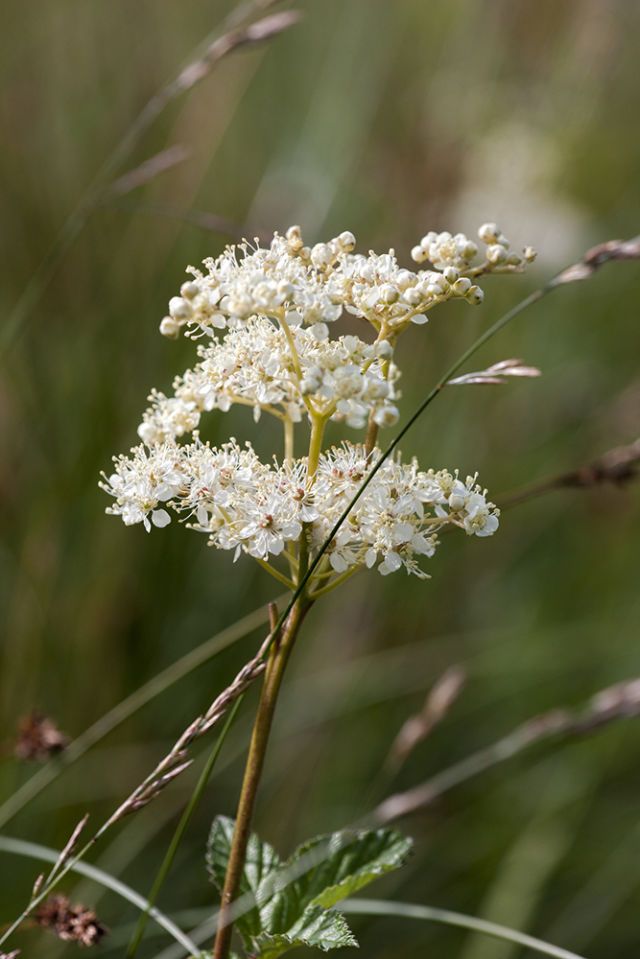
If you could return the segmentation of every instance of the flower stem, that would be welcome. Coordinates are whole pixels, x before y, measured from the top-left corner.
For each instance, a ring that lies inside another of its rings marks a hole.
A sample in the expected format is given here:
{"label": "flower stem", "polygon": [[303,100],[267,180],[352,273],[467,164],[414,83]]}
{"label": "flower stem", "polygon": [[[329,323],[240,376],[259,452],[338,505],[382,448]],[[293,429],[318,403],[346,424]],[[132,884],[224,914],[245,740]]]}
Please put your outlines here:
{"label": "flower stem", "polygon": [[284,419],[284,440],[285,460],[292,461],[294,456],[294,424],[290,417],[286,416]]}
{"label": "flower stem", "polygon": [[379,426],[378,426],[373,418],[373,414],[370,414],[365,440],[365,449],[367,456],[370,456],[376,444]]}
{"label": "flower stem", "polygon": [[281,633],[271,648],[247,759],[221,901],[217,932],[213,952],[213,959],[228,959],[233,926],[231,903],[237,895],[244,866],[257,793],[265,758],[276,703],[285,669],[298,632],[312,602],[303,593],[295,602],[282,628]]}
{"label": "flower stem", "polygon": [[341,585],[355,574],[365,568],[362,564],[351,567],[336,578],[325,585],[311,592],[311,596],[314,600],[325,594],[330,592],[337,587]]}
{"label": "flower stem", "polygon": [[312,425],[308,458],[308,476],[309,480],[313,481],[317,470],[321,451],[322,451],[322,444],[326,423],[326,417],[317,415],[312,418]]}

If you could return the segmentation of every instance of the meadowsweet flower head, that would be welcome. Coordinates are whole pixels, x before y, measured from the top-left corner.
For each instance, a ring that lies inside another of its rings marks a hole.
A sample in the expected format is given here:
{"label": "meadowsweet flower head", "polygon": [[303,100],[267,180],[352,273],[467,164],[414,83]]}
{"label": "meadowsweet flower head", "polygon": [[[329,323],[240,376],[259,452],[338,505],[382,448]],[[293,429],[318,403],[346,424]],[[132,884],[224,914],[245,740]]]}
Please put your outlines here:
{"label": "meadowsweet flower head", "polygon": [[298,326],[289,329],[289,338],[278,325],[266,317],[252,316],[245,325],[230,331],[224,338],[215,336],[211,342],[198,348],[199,363],[174,380],[174,395],[169,397],[157,391],[151,393],[149,407],[138,430],[140,438],[148,445],[183,436],[197,428],[202,413],[213,410],[228,411],[234,403],[251,406],[256,421],[263,411],[298,422],[312,410],[356,429],[364,428],[371,412],[384,424],[393,425],[397,420],[395,384],[399,374],[396,366],[381,359],[377,347],[353,335],[318,341],[310,329]]}
{"label": "meadowsweet flower head", "polygon": [[[170,393],[153,390],[137,432],[143,443],[114,460],[114,471],[99,484],[114,499],[107,512],[121,517],[126,525],[142,524],[146,530],[169,525],[172,515],[189,528],[206,535],[210,546],[255,558],[281,580],[295,583],[302,555],[313,558],[332,535],[314,579],[316,591],[323,592],[358,569],[375,568],[383,575],[400,570],[425,578],[425,563],[437,552],[439,530],[451,526],[478,537],[491,536],[499,526],[499,512],[472,475],[462,481],[457,472],[422,470],[415,460],[404,464],[399,457],[382,464],[334,536],[331,532],[381,454],[374,444],[378,429],[395,425],[399,416],[398,368],[395,361],[396,343],[404,331],[427,323],[427,312],[455,297],[477,305],[484,295],[475,281],[484,274],[520,272],[535,255],[529,248],[517,255],[496,224],[488,223],[478,233],[484,252],[463,234],[428,232],[410,253],[417,271],[401,264],[395,252],[357,254],[354,235],[346,231],[326,242],[308,246],[297,226],[274,238],[267,247],[245,242],[205,261],[201,269],[189,268],[190,277],[171,300],[160,331],[171,338],[182,332],[199,340],[195,364],[175,379]],[[262,462],[250,444],[231,439],[216,448],[200,439],[199,430],[205,414],[228,411],[233,405],[248,406],[257,422],[264,413],[284,424],[284,457]],[[326,449],[323,430],[331,420],[350,431],[367,429],[367,444],[349,440]],[[303,433],[305,456],[295,455]]]}

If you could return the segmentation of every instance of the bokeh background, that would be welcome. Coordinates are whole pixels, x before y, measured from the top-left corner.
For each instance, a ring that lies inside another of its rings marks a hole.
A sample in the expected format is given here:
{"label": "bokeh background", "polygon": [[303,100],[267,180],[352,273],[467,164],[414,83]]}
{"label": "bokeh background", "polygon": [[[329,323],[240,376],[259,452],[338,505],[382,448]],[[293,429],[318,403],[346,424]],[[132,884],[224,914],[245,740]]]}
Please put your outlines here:
{"label": "bokeh background", "polygon": [[[3,352],[0,390],[2,543],[0,553],[3,623],[0,653],[1,791],[5,798],[35,770],[10,758],[17,717],[38,705],[74,736],[151,676],[275,594],[270,580],[246,559],[236,565],[175,525],[151,535],[106,517],[97,479],[113,453],[129,448],[150,386],[166,387],[191,358],[190,344],[166,342],[156,328],[188,265],[219,251],[235,232],[254,236],[299,223],[312,242],[350,228],[364,249],[395,247],[402,258],[427,229],[473,230],[494,218],[517,245],[533,244],[541,254],[528,276],[486,281],[483,307],[447,306],[400,351],[406,412],[451,360],[500,313],[595,242],[637,234],[640,210],[639,5],[626,0],[517,3],[497,0],[303,0],[303,22],[267,45],[231,54],[194,90],[170,104],[116,172],[123,173],[174,143],[191,151],[185,161],[125,195],[110,193],[93,209],[42,292],[16,320],[14,311],[86,188],[153,93],[183,66],[234,5],[199,0],[7,2],[3,8],[0,135]],[[285,852],[312,833],[351,823],[386,791],[415,784],[548,708],[580,705],[598,689],[637,674],[640,612],[638,541],[639,491],[630,488],[555,493],[505,513],[500,534],[487,542],[454,537],[443,545],[427,584],[403,576],[358,578],[311,614],[286,682],[257,813],[256,828]],[[454,790],[428,811],[400,824],[416,839],[416,855],[403,872],[371,893],[442,906],[506,923],[599,959],[632,959],[640,938],[640,723],[629,721],[585,739],[536,749]],[[544,378],[497,389],[453,390],[439,399],[403,444],[425,464],[477,470],[494,497],[637,438],[640,407],[639,267],[613,263],[588,282],[564,288],[520,318],[472,366],[515,355],[543,368]],[[4,833],[59,847],[85,809],[97,824],[153,765],[181,728],[221,689],[256,646],[258,630],[176,685],[121,727],[3,827]],[[214,903],[202,860],[206,829],[215,812],[232,814],[254,698],[248,697],[159,904],[173,914]],[[148,809],[109,834],[94,860],[146,893],[197,772],[194,768]],[[470,959],[515,959],[523,951],[461,931],[398,919],[353,920],[364,954],[371,959],[444,955]],[[443,724],[416,750],[393,784],[380,785],[380,770],[396,732],[447,666],[464,667],[468,686]],[[100,948],[105,955],[123,955],[122,928],[134,920],[136,911],[92,884],[64,886],[95,906],[114,933]],[[39,864],[4,854],[0,858],[0,921],[11,919],[27,897]],[[210,437],[251,436],[266,451],[280,439],[240,409],[215,419]],[[16,940],[27,956],[55,957],[64,951],[52,937],[30,931]],[[167,942],[155,938],[140,955],[155,956]]]}

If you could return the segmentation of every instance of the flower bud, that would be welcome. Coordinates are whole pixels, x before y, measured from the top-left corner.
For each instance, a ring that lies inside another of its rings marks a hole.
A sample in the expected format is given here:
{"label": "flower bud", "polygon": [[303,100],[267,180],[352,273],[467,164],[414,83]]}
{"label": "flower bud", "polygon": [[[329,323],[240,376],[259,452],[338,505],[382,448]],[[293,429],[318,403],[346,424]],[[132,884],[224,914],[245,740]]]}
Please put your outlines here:
{"label": "flower bud", "polygon": [[404,291],[414,283],[416,279],[415,275],[411,270],[403,269],[397,273],[395,280],[397,286],[399,290]]}
{"label": "flower bud", "polygon": [[389,394],[390,389],[389,385],[385,380],[376,378],[370,378],[365,391],[367,400],[382,399],[386,398]]}
{"label": "flower bud", "polygon": [[428,258],[428,253],[421,245],[417,245],[412,248],[411,253],[411,257],[415,262],[420,263],[425,262]]}
{"label": "flower bud", "polygon": [[418,289],[413,287],[405,291],[403,298],[406,303],[410,306],[415,307],[419,305],[423,301],[424,297]]}
{"label": "flower bud", "polygon": [[200,290],[198,284],[194,281],[187,281],[183,283],[180,289],[181,296],[188,300],[195,298],[198,294]]}
{"label": "flower bud", "polygon": [[171,339],[175,339],[179,336],[180,327],[179,323],[171,316],[165,316],[162,320],[159,327],[160,333],[164,336]]}
{"label": "flower bud", "polygon": [[173,296],[169,302],[169,312],[172,317],[177,320],[188,320],[191,316],[193,311],[189,303],[184,298],[177,296]]}
{"label": "flower bud", "polygon": [[398,289],[391,284],[385,284],[380,291],[380,297],[383,302],[390,305],[398,301],[400,295]]}
{"label": "flower bud", "polygon": [[331,252],[327,244],[323,243],[318,243],[311,248],[311,261],[314,266],[321,269],[326,267],[331,262]]}
{"label": "flower bud", "polygon": [[452,286],[453,291],[456,295],[463,296],[467,294],[471,288],[472,284],[471,280],[467,277],[460,277]]}
{"label": "flower bud", "polygon": [[488,246],[486,252],[486,257],[489,263],[496,265],[506,262],[507,257],[507,250],[502,244],[496,243]]}
{"label": "flower bud", "polygon": [[304,247],[300,227],[294,225],[288,229],[285,235],[288,246],[292,253],[297,253]]}
{"label": "flower bud", "polygon": [[356,240],[354,235],[349,231],[344,231],[339,235],[337,239],[341,249],[345,252],[351,252],[356,247]]}
{"label": "flower bud", "polygon": [[480,287],[476,285],[472,285],[468,291],[465,297],[468,303],[474,305],[478,305],[482,303],[484,299],[484,292]]}
{"label": "flower bud", "polygon": [[498,225],[493,222],[489,222],[482,225],[481,226],[478,231],[478,235],[481,241],[488,244],[497,242],[500,231]]}

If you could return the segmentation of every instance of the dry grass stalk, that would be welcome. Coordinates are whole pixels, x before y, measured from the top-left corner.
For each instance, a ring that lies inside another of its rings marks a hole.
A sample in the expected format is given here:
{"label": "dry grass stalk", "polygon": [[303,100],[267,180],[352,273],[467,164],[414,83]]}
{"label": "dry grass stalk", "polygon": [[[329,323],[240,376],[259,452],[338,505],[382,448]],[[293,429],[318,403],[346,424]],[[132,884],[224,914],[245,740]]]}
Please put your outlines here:
{"label": "dry grass stalk", "polygon": [[189,157],[191,151],[181,144],[176,144],[156,154],[133,169],[124,174],[112,183],[107,190],[111,195],[122,196],[148,183],[162,173],[176,166]]}
{"label": "dry grass stalk", "polygon": [[443,720],[463,690],[466,680],[466,674],[462,668],[455,666],[448,669],[433,686],[428,695],[420,712],[410,717],[401,728],[390,749],[385,765],[395,771],[403,764],[416,746],[430,735],[435,726]]}
{"label": "dry grass stalk", "polygon": [[483,371],[470,372],[449,380],[446,385],[469,385],[473,384],[496,385],[506,384],[508,377],[526,377],[531,378],[540,376],[541,372],[538,368],[526,365],[522,360],[513,358],[497,362]]}
{"label": "dry grass stalk", "polygon": [[204,210],[194,209],[184,210],[177,206],[165,203],[141,203],[114,197],[106,197],[105,202],[111,207],[154,216],[177,220],[208,232],[218,233],[239,242],[248,236],[262,238],[261,231],[254,226],[244,226],[218,214]]}
{"label": "dry grass stalk", "polygon": [[105,162],[71,214],[64,223],[54,244],[40,264],[5,325],[0,346],[8,347],[39,300],[70,246],[83,228],[89,216],[109,192],[109,181],[154,121],[175,98],[186,92],[208,75],[216,64],[228,54],[241,47],[258,44],[277,36],[298,22],[300,14],[290,10],[268,16],[251,23],[244,22],[272,5],[272,0],[252,0],[233,11],[222,26],[223,33],[207,45],[204,54],[191,61],[175,78],[164,86],[149,100]]}
{"label": "dry grass stalk", "polygon": [[554,490],[571,488],[576,489],[592,488],[607,483],[622,486],[636,479],[640,474],[640,438],[630,444],[609,450],[593,461],[574,470],[562,473],[536,484],[499,498],[501,508],[512,506]]}
{"label": "dry grass stalk", "polygon": [[605,263],[616,260],[631,260],[640,259],[640,236],[627,240],[612,240],[599,244],[587,251],[579,262],[566,269],[555,278],[554,285],[558,285],[588,279]]}
{"label": "dry grass stalk", "polygon": [[437,774],[422,784],[407,791],[393,795],[381,803],[373,812],[373,818],[377,823],[386,824],[404,816],[429,807],[441,796],[452,788],[522,752],[534,744],[553,738],[570,738],[588,734],[617,720],[637,717],[640,713],[640,679],[631,679],[604,689],[592,697],[585,709],[578,711],[556,709],[532,718],[492,745],[475,753],[451,767]]}
{"label": "dry grass stalk", "polygon": [[[165,787],[191,765],[192,760],[187,758],[187,751],[194,742],[205,734],[222,718],[233,703],[266,669],[265,654],[276,639],[273,627],[253,658],[246,663],[238,673],[232,683],[216,697],[206,712],[199,716],[191,723],[174,744],[170,751],[158,764],[152,772],[130,795],[116,810],[100,829],[95,838],[101,835],[113,824],[129,814],[141,808],[157,797]],[[270,604],[270,620],[274,617],[273,604]]]}
{"label": "dry grass stalk", "polygon": [[301,18],[301,14],[294,11],[284,11],[263,18],[247,25],[229,30],[209,44],[202,55],[187,65],[172,82],[168,84],[149,101],[138,122],[143,121],[145,127],[174,99],[186,92],[205,78],[222,58],[241,47],[258,44],[273,38],[295,25]]}
{"label": "dry grass stalk", "polygon": [[[88,812],[78,823],[73,830],[70,837],[57,860],[53,866],[49,876],[49,880],[63,867],[77,847],[78,840],[87,823],[89,816]],[[33,898],[37,895],[37,891],[34,886]]]}
{"label": "dry grass stalk", "polygon": [[40,873],[37,877],[32,887],[31,900],[35,900],[39,893],[42,888],[45,878],[45,873]]}

